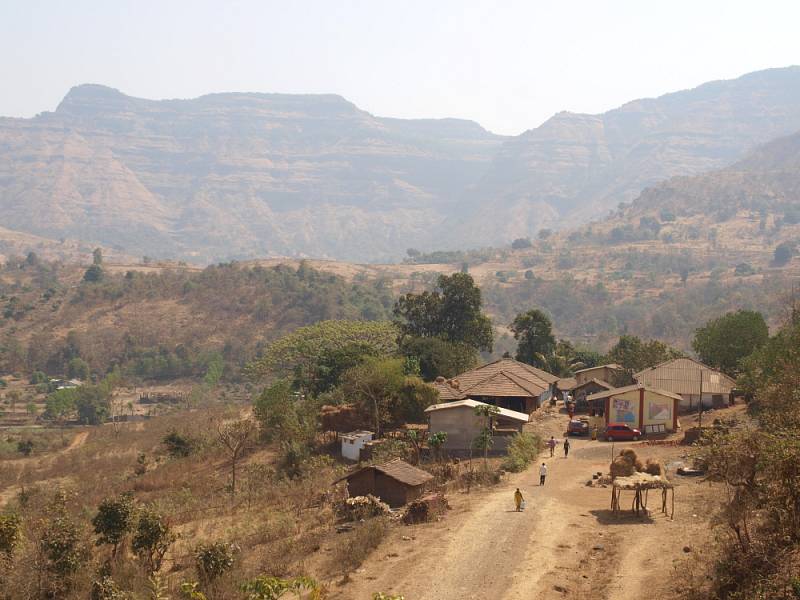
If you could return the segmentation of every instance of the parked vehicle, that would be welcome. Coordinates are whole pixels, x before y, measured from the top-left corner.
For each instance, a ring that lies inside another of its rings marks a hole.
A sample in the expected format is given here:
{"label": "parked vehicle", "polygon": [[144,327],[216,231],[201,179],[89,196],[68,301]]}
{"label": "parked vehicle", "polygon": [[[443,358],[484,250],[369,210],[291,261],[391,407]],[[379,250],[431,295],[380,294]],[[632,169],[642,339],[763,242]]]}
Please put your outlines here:
{"label": "parked vehicle", "polygon": [[643,436],[640,430],[633,428],[626,424],[609,424],[606,428],[605,436],[608,441],[637,441]]}
{"label": "parked vehicle", "polygon": [[590,431],[589,423],[587,419],[574,419],[569,421],[567,429],[567,435],[589,435]]}

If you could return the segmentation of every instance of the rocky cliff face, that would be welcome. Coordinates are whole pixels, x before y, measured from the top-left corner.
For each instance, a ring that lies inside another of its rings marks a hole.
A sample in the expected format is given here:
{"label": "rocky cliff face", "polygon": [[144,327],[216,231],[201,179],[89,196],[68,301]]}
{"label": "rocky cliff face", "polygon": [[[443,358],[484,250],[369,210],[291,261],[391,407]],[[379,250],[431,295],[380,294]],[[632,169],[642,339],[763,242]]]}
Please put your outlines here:
{"label": "rocky cliff face", "polygon": [[270,255],[309,255],[374,260],[396,255],[410,245],[423,245],[465,189],[475,183],[503,139],[469,122],[454,120],[409,121],[376,118],[339,97],[248,94],[216,94],[192,100],[149,101],[129,97],[103,86],[85,85],[72,89],[55,111],[30,120],[0,119],[0,205],[7,227],[50,237],[75,237],[121,247],[135,254],[181,257],[203,261]]}
{"label": "rocky cliff face", "polygon": [[[758,144],[800,130],[800,66],[753,73],[731,81],[710,82],[694,89],[670,94],[654,99],[634,101],[598,116],[560,113],[542,125],[506,142],[471,197],[473,209],[465,214],[456,231],[471,231],[476,241],[483,243],[516,236],[533,223],[569,226],[601,216],[622,202],[633,200],[645,188],[672,176],[697,174],[727,166]],[[493,227],[485,226],[491,214]]]}
{"label": "rocky cliff face", "polygon": [[406,120],[377,118],[334,95],[214,94],[191,100],[152,101],[130,97],[104,86],[84,85],[72,89],[55,111],[29,119],[0,119],[0,213],[6,228],[50,238],[75,238],[116,248],[132,255],[168,256],[201,262],[270,255],[332,257],[363,262],[399,258],[409,246],[429,249],[506,243],[512,238],[534,234],[538,228],[579,223],[634,197],[645,187],[674,175],[690,175],[729,165],[757,144],[800,129],[800,67],[765,71],[649,100],[635,101],[602,115],[558,114],[539,127],[514,138],[501,138],[470,122],[458,120]]}

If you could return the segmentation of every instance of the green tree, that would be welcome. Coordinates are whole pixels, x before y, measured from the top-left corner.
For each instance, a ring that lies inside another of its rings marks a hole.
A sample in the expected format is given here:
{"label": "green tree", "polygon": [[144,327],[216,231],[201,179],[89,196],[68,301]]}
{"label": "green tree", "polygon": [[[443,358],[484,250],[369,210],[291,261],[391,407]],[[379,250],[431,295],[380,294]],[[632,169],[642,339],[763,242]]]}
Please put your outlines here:
{"label": "green tree", "polygon": [[93,264],[84,272],[83,280],[88,283],[96,283],[101,282],[104,278],[104,271],[102,267],[98,264]]}
{"label": "green tree", "polygon": [[711,320],[704,326],[696,330],[692,344],[693,348],[703,362],[718,369],[730,375],[735,375],[739,369],[740,361],[765,344],[769,337],[768,327],[760,312],[747,310],[740,310],[735,312],[730,312],[721,317]]}
{"label": "green tree", "polygon": [[478,358],[475,348],[466,344],[449,342],[435,337],[408,337],[403,340],[401,346],[401,352],[408,357],[415,357],[419,363],[420,374],[424,380],[431,381],[440,376],[450,378],[477,366]]}
{"label": "green tree", "polygon": [[533,309],[524,313],[518,314],[510,326],[518,343],[515,359],[544,369],[548,368],[548,357],[553,354],[556,344],[552,331],[552,323],[549,317],[539,309]]}
{"label": "green tree", "polygon": [[630,374],[661,363],[671,359],[683,356],[681,352],[657,340],[644,341],[636,336],[628,335],[623,335],[608,353],[606,360],[620,365]]}
{"label": "green tree", "polygon": [[153,508],[146,507],[139,510],[136,527],[131,542],[131,547],[134,553],[149,573],[155,573],[160,570],[164,556],[176,538],[167,520]]}
{"label": "green tree", "polygon": [[296,386],[305,391],[316,392],[323,391],[336,384],[341,373],[352,365],[354,353],[358,355],[356,362],[365,355],[382,357],[396,355],[398,330],[392,323],[384,321],[338,321],[330,320],[299,328],[270,345],[262,356],[248,367],[248,371],[254,378],[262,378],[272,375],[293,375]]}
{"label": "green tree", "polygon": [[400,297],[394,307],[395,321],[403,336],[422,337],[437,337],[450,342],[465,344],[478,350],[491,351],[493,340],[491,322],[482,312],[482,298],[480,289],[476,286],[472,277],[466,273],[457,273],[450,275],[440,275],[437,281],[437,289],[419,294],[410,293]]}
{"label": "green tree", "polygon": [[78,379],[85,381],[89,379],[90,375],[90,369],[88,363],[79,357],[75,357],[70,359],[67,365],[67,374],[70,379]]}
{"label": "green tree", "polygon": [[783,266],[789,263],[795,252],[795,245],[791,242],[784,242],[775,247],[772,264],[775,266]]}
{"label": "green tree", "polygon": [[207,544],[199,544],[195,549],[195,564],[201,581],[205,584],[212,584],[227,572],[233,568],[238,547],[233,544],[221,542],[216,542]]}
{"label": "green tree", "polygon": [[353,399],[363,413],[368,416],[378,434],[382,431],[385,425],[391,423],[399,424],[424,421],[424,409],[436,402],[438,395],[435,389],[427,385],[418,377],[408,375],[405,369],[407,362],[400,358],[380,359],[366,359],[361,365],[349,370],[344,374],[341,388],[345,396]]}
{"label": "green tree", "polygon": [[119,546],[132,529],[135,518],[135,507],[132,493],[126,493],[114,498],[105,498],[98,507],[98,511],[92,521],[95,533],[99,536],[96,544],[99,546],[104,544],[112,546],[112,558],[116,557]]}
{"label": "green tree", "polygon": [[241,589],[246,595],[246,600],[277,600],[289,593],[293,594],[299,599],[304,593],[308,593],[309,600],[321,600],[323,596],[322,588],[314,580],[307,577],[298,577],[286,579],[262,575],[243,584]]}
{"label": "green tree", "polygon": [[305,400],[298,397],[288,380],[283,379],[278,381],[263,391],[254,402],[254,415],[259,424],[262,438],[268,441],[276,441],[281,443],[296,441],[306,444],[311,443],[317,430],[317,420],[316,411]]}
{"label": "green tree", "polygon": [[47,517],[43,520],[37,543],[37,568],[49,576],[41,579],[45,589],[42,594],[47,597],[66,597],[73,584],[74,577],[82,571],[90,556],[90,552],[83,542],[85,538],[84,533],[66,509],[65,499],[61,496],[57,496],[53,505],[49,508]]}

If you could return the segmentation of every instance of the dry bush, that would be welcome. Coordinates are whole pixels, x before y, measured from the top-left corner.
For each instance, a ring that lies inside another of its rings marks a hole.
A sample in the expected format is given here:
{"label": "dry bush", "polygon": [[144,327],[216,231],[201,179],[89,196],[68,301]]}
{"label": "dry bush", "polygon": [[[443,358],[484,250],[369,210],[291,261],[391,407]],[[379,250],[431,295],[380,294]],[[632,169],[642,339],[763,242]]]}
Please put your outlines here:
{"label": "dry bush", "polygon": [[356,569],[364,562],[374,549],[378,547],[385,537],[389,529],[388,519],[383,517],[368,520],[358,526],[351,531],[339,534],[339,538],[331,553],[331,558],[340,571],[347,573]]}

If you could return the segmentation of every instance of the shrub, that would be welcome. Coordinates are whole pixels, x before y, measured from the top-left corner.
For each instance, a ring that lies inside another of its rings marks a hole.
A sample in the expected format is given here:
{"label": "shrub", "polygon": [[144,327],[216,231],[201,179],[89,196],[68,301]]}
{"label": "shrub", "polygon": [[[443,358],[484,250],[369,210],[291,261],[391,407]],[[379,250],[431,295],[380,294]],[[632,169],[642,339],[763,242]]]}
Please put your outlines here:
{"label": "shrub", "polygon": [[517,433],[513,438],[508,448],[508,454],[503,463],[503,467],[507,470],[513,472],[520,472],[526,469],[537,456],[543,447],[540,436],[528,433]]}
{"label": "shrub", "polygon": [[92,521],[95,533],[99,535],[96,545],[108,544],[112,546],[112,557],[116,556],[119,545],[132,528],[135,515],[134,499],[131,493],[125,493],[115,499],[107,498],[100,503],[97,514]]}
{"label": "shrub", "polygon": [[233,568],[235,560],[235,556],[239,549],[235,544],[220,542],[215,542],[210,544],[201,544],[197,546],[194,553],[195,559],[195,563],[200,579],[205,583],[212,583]]}
{"label": "shrub", "polygon": [[348,572],[358,568],[374,549],[378,547],[385,537],[389,528],[386,518],[377,518],[368,520],[350,532],[341,535],[339,544],[333,549],[332,558],[337,566],[341,567],[343,571]]}
{"label": "shrub", "polygon": [[193,451],[195,446],[195,442],[191,437],[179,433],[173,429],[166,435],[162,441],[162,445],[166,446],[169,455],[175,458],[188,457]]}
{"label": "shrub", "polygon": [[7,514],[5,515],[0,515],[0,553],[9,558],[13,555],[13,553],[20,540],[21,534],[21,520],[16,514]]}
{"label": "shrub", "polygon": [[140,509],[136,527],[131,545],[133,551],[149,572],[154,573],[160,569],[165,554],[175,539],[168,522],[164,517],[151,508]]}
{"label": "shrub", "polygon": [[17,451],[25,456],[29,456],[32,452],[34,446],[34,442],[29,439],[24,440],[19,440],[17,443]]}
{"label": "shrub", "polygon": [[282,597],[288,592],[293,592],[298,599],[305,590],[311,593],[310,598],[322,598],[322,590],[318,583],[312,579],[307,577],[297,577],[289,579],[284,579],[262,575],[247,582],[241,586],[241,589],[246,595],[247,600],[276,600]]}

